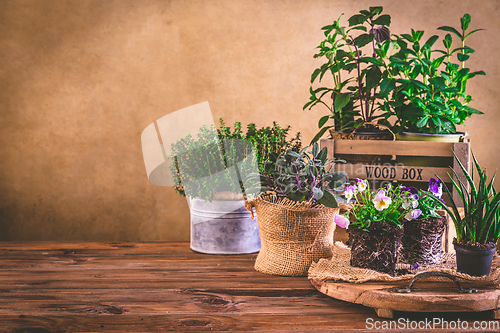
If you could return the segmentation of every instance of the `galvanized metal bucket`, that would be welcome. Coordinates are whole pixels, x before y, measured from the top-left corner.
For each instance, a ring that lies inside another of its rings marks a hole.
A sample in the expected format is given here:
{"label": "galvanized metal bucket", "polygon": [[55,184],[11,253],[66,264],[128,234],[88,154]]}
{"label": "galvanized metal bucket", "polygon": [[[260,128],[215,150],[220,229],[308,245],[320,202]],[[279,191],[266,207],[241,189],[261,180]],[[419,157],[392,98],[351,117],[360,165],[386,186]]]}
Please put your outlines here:
{"label": "galvanized metal bucket", "polygon": [[215,200],[211,202],[196,198],[190,199],[191,227],[191,232],[190,245],[191,249],[197,252],[211,254],[243,254],[260,252],[261,244],[257,219],[252,219],[250,213],[244,206],[244,200]]}

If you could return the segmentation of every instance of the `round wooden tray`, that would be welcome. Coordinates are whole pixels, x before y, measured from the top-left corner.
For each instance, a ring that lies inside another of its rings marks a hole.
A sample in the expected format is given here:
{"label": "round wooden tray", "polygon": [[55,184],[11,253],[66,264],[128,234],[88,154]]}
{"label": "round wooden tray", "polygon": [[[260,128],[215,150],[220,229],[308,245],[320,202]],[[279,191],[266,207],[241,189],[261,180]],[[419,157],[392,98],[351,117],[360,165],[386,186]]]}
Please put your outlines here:
{"label": "round wooden tray", "polygon": [[[394,318],[394,311],[411,312],[476,312],[492,310],[493,319],[500,319],[500,289],[494,286],[477,287],[475,293],[461,293],[453,281],[421,281],[416,282],[410,292],[396,292],[393,287],[403,287],[399,289],[407,289],[409,281],[393,282],[377,282],[356,284],[347,282],[337,282],[329,280],[322,281],[310,279],[313,286],[324,294],[337,299],[374,308],[379,317],[388,318]],[[465,288],[475,288],[468,283],[460,283]]]}

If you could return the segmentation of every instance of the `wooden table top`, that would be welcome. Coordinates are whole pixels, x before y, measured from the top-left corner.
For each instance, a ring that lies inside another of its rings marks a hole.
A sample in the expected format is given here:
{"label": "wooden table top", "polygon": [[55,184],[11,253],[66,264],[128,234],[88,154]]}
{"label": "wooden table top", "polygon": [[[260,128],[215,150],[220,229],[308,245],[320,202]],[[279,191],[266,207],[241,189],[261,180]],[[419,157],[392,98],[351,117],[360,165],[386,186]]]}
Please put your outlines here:
{"label": "wooden table top", "polygon": [[[189,249],[189,243],[169,242],[140,243],[56,242],[0,242],[0,332],[85,332],[244,331],[306,331],[367,331],[367,321],[381,320],[371,308],[334,299],[318,292],[305,277],[283,277],[266,275],[255,271],[253,267],[256,255],[209,255],[196,253]],[[397,318],[408,318],[414,320],[437,317],[449,320],[491,320],[489,314],[479,313],[431,314],[397,313]]]}

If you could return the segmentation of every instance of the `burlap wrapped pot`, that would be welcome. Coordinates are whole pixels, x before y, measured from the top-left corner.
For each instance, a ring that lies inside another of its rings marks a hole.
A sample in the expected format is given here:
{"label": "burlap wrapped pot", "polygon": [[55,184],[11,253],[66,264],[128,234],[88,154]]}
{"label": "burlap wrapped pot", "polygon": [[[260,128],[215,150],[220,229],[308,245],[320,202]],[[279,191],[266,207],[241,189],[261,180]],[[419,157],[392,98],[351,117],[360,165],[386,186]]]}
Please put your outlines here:
{"label": "burlap wrapped pot", "polygon": [[285,198],[279,198],[272,194],[266,194],[245,202],[245,207],[253,214],[253,207],[256,211],[261,241],[261,248],[255,263],[255,269],[260,272],[273,275],[292,276],[307,276],[308,269],[313,261],[317,261],[321,258],[328,258],[332,256],[333,236],[335,228],[334,217],[339,212],[339,208],[328,208],[323,205],[306,202],[299,203]]}

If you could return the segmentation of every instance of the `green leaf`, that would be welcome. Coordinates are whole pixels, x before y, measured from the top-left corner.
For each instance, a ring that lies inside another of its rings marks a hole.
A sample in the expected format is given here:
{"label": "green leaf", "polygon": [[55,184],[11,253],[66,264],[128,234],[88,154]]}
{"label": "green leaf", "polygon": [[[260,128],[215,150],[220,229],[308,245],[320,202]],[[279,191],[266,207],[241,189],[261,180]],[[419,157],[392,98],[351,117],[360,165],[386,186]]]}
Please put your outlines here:
{"label": "green leaf", "polygon": [[300,158],[301,156],[300,154],[295,151],[291,150],[288,150],[286,154],[295,158]]}
{"label": "green leaf", "polygon": [[402,37],[412,43],[414,43],[415,40],[414,39],[412,35],[406,34],[401,34]]}
{"label": "green leaf", "polygon": [[377,25],[390,26],[391,22],[391,18],[390,15],[385,14],[378,17],[378,18],[374,20],[373,19],[371,23]]}
{"label": "green leaf", "polygon": [[311,141],[310,144],[312,144],[316,142],[323,136],[325,132],[331,128],[335,127],[333,126],[325,126],[327,127],[323,127],[315,136]]}
{"label": "green leaf", "polygon": [[422,82],[417,80],[412,80],[412,83],[416,85],[419,88],[424,90],[431,91],[430,87]]}
{"label": "green leaf", "polygon": [[325,164],[327,159],[327,156],[328,152],[327,147],[323,147],[317,156],[317,159],[321,161],[321,163]]}
{"label": "green leaf", "polygon": [[475,77],[477,75],[486,75],[484,71],[478,71],[470,73],[467,76],[469,79]]}
{"label": "green leaf", "polygon": [[468,113],[475,114],[484,114],[484,113],[476,109],[472,108],[468,106],[463,106],[463,110],[467,111]]}
{"label": "green leaf", "polygon": [[471,21],[471,17],[467,12],[461,19],[461,27],[463,31],[467,30]]}
{"label": "green leaf", "polygon": [[472,34],[478,31],[485,30],[487,29],[477,29],[475,30],[474,30],[467,34],[465,37],[466,38]]}
{"label": "green leaf", "polygon": [[460,48],[462,49],[462,53],[467,54],[471,54],[475,52],[475,50],[467,46],[462,47],[464,48]]}
{"label": "green leaf", "polygon": [[347,30],[347,34],[348,33],[353,30],[360,30],[366,32],[367,32],[367,28],[364,26],[355,26]]}
{"label": "green leaf", "polygon": [[362,34],[354,38],[354,43],[360,48],[366,45],[372,41],[374,37],[373,35],[369,34]]}
{"label": "green leaf", "polygon": [[359,58],[359,62],[370,63],[374,64],[378,66],[383,66],[384,64],[381,60],[371,57],[363,57]]}
{"label": "green leaf", "polygon": [[322,204],[327,207],[333,208],[337,208],[338,204],[334,196],[330,192],[326,191],[324,191],[323,196],[320,200],[317,201],[321,204]]}
{"label": "green leaf", "polygon": [[321,68],[317,68],[313,73],[311,76],[311,84],[315,81],[316,77],[322,72],[322,69]]}
{"label": "green leaf", "polygon": [[369,10],[372,15],[376,15],[380,14],[383,10],[383,7],[381,6],[375,6],[373,7],[369,7]]}
{"label": "green leaf", "polygon": [[362,24],[367,20],[367,16],[361,14],[357,14],[352,16],[348,19],[349,25],[350,27],[355,25]]}
{"label": "green leaf", "polygon": [[395,88],[396,80],[393,78],[385,78],[381,81],[380,86],[380,94],[382,95],[386,95],[390,92]]}
{"label": "green leaf", "polygon": [[420,40],[422,37],[424,33],[424,31],[414,31],[412,28],[412,35],[415,42],[421,41]]}
{"label": "green leaf", "polygon": [[374,88],[372,87],[378,86],[382,76],[382,74],[378,66],[373,66],[367,71],[366,76],[366,88],[369,89]]}
{"label": "green leaf", "polygon": [[417,121],[416,125],[419,129],[420,128],[424,127],[427,123],[429,119],[429,116],[426,116],[422,118]]}
{"label": "green leaf", "polygon": [[441,126],[447,130],[448,132],[452,133],[456,133],[456,128],[454,124],[448,119],[444,117],[440,116]]}
{"label": "green leaf", "polygon": [[418,57],[417,53],[411,49],[405,48],[406,49],[401,49],[400,52],[404,54],[410,54],[414,56],[414,57]]}
{"label": "green leaf", "polygon": [[432,36],[428,39],[424,45],[427,45],[428,47],[432,47],[437,40],[438,40],[439,36],[435,35]]}
{"label": "green leaf", "polygon": [[319,145],[316,141],[315,143],[314,141],[312,149],[312,154],[314,158],[318,155],[319,149]]}
{"label": "green leaf", "polygon": [[455,28],[447,26],[441,26],[443,27],[439,27],[438,30],[441,30],[451,32],[458,36],[462,41],[462,36]]}
{"label": "green leaf", "polygon": [[447,56],[442,56],[438,58],[432,60],[432,66],[437,70],[439,68],[446,57]]}
{"label": "green leaf", "polygon": [[335,112],[340,112],[340,111],[343,107],[347,105],[350,100],[350,94],[346,93],[344,93],[336,96],[334,103],[334,108]]}
{"label": "green leaf", "polygon": [[470,56],[465,54],[459,53],[457,55],[457,59],[461,62],[468,60]]}
{"label": "green leaf", "polygon": [[445,39],[444,37],[443,43],[445,47],[447,50],[450,49],[450,48],[452,44],[452,36],[450,34],[446,34]]}
{"label": "green leaf", "polygon": [[312,190],[314,198],[317,200],[321,199],[323,197],[324,193],[320,188],[315,187],[314,186]]}
{"label": "green leaf", "polygon": [[324,127],[322,126],[329,120],[330,116],[328,115],[321,117],[318,123],[318,128]]}
{"label": "green leaf", "polygon": [[434,77],[436,78],[431,78],[429,79],[429,83],[433,85],[436,89],[441,90],[439,89],[444,89],[446,88],[446,84],[443,78],[441,77]]}

